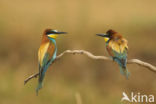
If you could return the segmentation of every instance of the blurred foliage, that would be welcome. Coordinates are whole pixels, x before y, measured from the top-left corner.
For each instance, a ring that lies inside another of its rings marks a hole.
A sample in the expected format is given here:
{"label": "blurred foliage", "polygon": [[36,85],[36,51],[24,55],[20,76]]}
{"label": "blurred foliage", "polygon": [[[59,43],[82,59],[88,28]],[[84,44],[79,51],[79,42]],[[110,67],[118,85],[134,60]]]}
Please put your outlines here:
{"label": "blurred foliage", "polygon": [[156,97],[156,74],[142,67],[135,65],[128,65],[131,75],[129,80],[126,80],[120,73],[117,64],[115,63],[104,61],[100,61],[90,59],[85,56],[71,55],[66,55],[50,67],[45,78],[43,89],[40,91],[39,96],[35,96],[35,89],[37,85],[37,79],[32,79],[25,87],[23,84],[24,79],[30,75],[38,71],[37,55],[37,51],[39,47],[42,33],[45,28],[51,28],[66,31],[70,34],[62,36],[57,38],[58,54],[67,49],[83,49],[91,52],[96,55],[108,55],[105,49],[105,44],[103,39],[95,36],[96,33],[104,33],[109,29],[113,29],[121,33],[129,42],[129,58],[138,58],[144,61],[150,62],[151,64],[155,64],[156,60],[156,43],[155,45],[156,33],[156,1],[154,0],[146,1],[148,0],[117,0],[119,1],[111,0],[103,0],[99,1],[95,0],[24,0],[0,0],[1,13],[0,20],[0,64],[0,104],[40,104],[44,103],[49,104],[76,104],[75,93],[79,92],[81,96],[83,104],[120,104],[123,91],[127,92],[139,92],[143,94],[154,94]]}

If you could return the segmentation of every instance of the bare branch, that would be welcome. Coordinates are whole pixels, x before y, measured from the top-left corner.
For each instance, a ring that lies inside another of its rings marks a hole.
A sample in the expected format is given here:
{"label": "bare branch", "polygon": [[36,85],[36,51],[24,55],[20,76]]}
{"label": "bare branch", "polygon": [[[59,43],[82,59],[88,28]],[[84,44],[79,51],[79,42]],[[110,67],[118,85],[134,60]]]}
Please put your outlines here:
{"label": "bare branch", "polygon": [[143,67],[145,67],[150,70],[156,73],[156,67],[146,62],[144,62],[138,59],[132,59],[128,60],[127,64],[137,64]]}
{"label": "bare branch", "polygon": [[[63,55],[68,53],[69,54],[75,54],[73,55],[78,54],[83,54],[87,56],[92,59],[97,60],[105,60],[112,61],[112,59],[108,57],[104,56],[96,56],[89,52],[84,50],[67,50],[65,51],[56,57],[55,61],[54,62],[61,58]],[[143,67],[145,67],[150,70],[154,72],[156,72],[156,67],[146,62],[144,62],[138,59],[131,59],[127,61],[127,64],[137,64]],[[24,83],[25,85],[30,79],[34,78],[37,78],[38,74],[37,72],[36,74],[32,75],[25,80]]]}
{"label": "bare branch", "polygon": [[39,74],[40,73],[35,73],[37,74],[34,74],[30,76],[25,80],[24,81],[24,85],[30,80],[33,78],[37,78]]}

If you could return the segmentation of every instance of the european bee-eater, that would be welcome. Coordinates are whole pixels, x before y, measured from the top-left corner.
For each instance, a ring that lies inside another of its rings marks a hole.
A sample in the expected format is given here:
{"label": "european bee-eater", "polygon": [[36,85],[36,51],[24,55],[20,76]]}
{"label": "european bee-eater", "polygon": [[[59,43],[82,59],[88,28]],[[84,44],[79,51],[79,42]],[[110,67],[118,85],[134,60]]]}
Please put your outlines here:
{"label": "european bee-eater", "polygon": [[57,30],[47,29],[43,32],[43,34],[42,39],[39,50],[38,51],[38,56],[39,68],[39,72],[38,85],[36,91],[37,95],[38,93],[38,91],[42,88],[44,76],[45,76],[45,73],[50,65],[56,58],[57,49],[56,44],[56,40],[55,40],[59,34],[66,34],[66,32],[58,32]]}
{"label": "european bee-eater", "polygon": [[127,57],[128,45],[127,45],[128,43],[126,39],[122,37],[122,35],[115,31],[110,29],[110,30],[107,31],[106,34],[95,34],[99,36],[104,37],[104,39],[106,43],[106,48],[109,54],[115,62],[117,62],[120,68],[120,73],[126,76],[127,80],[129,75],[129,74],[128,70],[126,66],[127,62]]}

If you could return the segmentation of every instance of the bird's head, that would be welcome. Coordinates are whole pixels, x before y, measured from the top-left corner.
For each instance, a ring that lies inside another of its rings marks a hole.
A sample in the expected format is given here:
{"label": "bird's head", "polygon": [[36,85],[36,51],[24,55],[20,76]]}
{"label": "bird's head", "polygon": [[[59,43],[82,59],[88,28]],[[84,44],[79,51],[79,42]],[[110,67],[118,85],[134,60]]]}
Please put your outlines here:
{"label": "bird's head", "polygon": [[58,35],[62,34],[66,34],[68,32],[60,32],[56,30],[50,29],[46,29],[44,33],[49,39],[56,39]]}
{"label": "bird's head", "polygon": [[104,37],[105,42],[107,42],[114,37],[114,36],[117,32],[111,29],[109,30],[104,34],[103,33],[99,34],[95,34],[98,36]]}

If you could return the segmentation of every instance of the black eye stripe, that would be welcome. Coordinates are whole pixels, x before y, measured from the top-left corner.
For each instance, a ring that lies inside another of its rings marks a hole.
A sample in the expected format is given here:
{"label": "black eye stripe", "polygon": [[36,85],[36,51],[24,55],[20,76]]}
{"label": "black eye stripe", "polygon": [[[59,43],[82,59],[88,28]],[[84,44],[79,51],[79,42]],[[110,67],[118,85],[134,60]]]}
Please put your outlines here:
{"label": "black eye stripe", "polygon": [[48,35],[51,34],[56,34],[56,32],[54,31],[49,31],[45,33]]}

